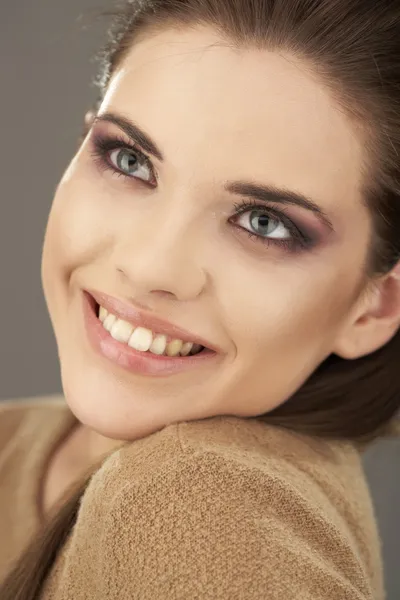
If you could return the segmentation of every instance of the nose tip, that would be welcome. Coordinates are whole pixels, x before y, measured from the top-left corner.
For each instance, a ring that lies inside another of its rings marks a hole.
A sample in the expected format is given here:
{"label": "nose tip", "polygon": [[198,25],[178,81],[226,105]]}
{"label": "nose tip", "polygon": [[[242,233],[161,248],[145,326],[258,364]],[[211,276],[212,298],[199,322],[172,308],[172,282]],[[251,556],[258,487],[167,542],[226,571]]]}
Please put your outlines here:
{"label": "nose tip", "polygon": [[181,212],[174,210],[170,203],[165,202],[165,206],[153,211],[134,223],[129,231],[129,236],[118,242],[114,249],[114,264],[129,284],[130,289],[135,291],[134,295],[147,299],[150,293],[167,298],[173,297],[180,300],[190,300],[196,298],[202,291],[207,281],[204,262],[206,258],[205,251],[207,242],[203,229],[193,217],[190,223],[187,216],[183,217]]}
{"label": "nose tip", "polygon": [[154,304],[153,300],[170,300],[187,301],[192,300],[199,296],[204,288],[207,278],[203,270],[195,267],[191,268],[189,273],[184,269],[180,270],[179,268],[160,269],[160,265],[140,264],[135,262],[135,264],[123,265],[118,265],[117,270],[125,285],[128,289],[127,295],[134,297],[134,303],[140,308],[144,310],[154,310]]}

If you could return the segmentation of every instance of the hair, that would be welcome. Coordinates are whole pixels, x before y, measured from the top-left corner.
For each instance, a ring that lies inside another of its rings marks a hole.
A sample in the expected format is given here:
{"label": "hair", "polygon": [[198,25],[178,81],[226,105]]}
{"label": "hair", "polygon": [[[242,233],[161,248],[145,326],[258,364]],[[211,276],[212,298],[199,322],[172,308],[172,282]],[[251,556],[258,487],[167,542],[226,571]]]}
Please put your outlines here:
{"label": "hair", "polygon": [[[365,277],[371,280],[389,273],[400,258],[400,3],[395,0],[131,0],[104,14],[112,19],[106,44],[97,56],[101,67],[95,82],[100,92],[94,110],[98,110],[111,79],[133,45],[146,36],[171,28],[211,27],[225,40],[238,47],[285,51],[307,63],[316,76],[328,88],[350,117],[359,124],[365,139],[365,154],[363,198],[370,211],[373,224],[373,233],[365,266]],[[256,419],[301,433],[326,438],[351,441],[362,446],[380,437],[394,435],[398,432],[397,416],[400,405],[400,377],[399,373],[400,335],[398,330],[390,341],[377,351],[354,360],[346,360],[332,354],[317,368],[299,390],[280,406]],[[56,556],[74,525],[82,497],[93,473],[100,467],[98,463],[86,476],[69,489],[42,529],[35,535],[4,581],[0,590],[1,600],[33,600],[38,597]]]}

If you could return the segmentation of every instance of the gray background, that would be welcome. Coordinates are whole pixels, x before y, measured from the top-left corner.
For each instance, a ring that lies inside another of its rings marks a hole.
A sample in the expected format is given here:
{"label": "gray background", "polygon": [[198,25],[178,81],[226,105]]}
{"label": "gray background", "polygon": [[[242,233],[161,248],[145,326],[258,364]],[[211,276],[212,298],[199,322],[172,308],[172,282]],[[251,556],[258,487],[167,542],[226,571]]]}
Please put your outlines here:
{"label": "gray background", "polygon": [[[104,39],[104,23],[94,19],[96,9],[110,8],[111,3],[104,0],[23,0],[7,3],[3,0],[0,5],[0,169],[1,185],[0,254],[1,282],[0,399],[58,393],[61,389],[56,347],[42,294],[40,279],[40,253],[47,216],[56,184],[74,152],[82,126],[85,111],[96,98],[96,89],[89,84],[96,67],[91,58]],[[377,513],[383,544],[388,600],[400,600],[400,487],[398,476],[400,440],[375,444],[365,455],[365,465]]]}

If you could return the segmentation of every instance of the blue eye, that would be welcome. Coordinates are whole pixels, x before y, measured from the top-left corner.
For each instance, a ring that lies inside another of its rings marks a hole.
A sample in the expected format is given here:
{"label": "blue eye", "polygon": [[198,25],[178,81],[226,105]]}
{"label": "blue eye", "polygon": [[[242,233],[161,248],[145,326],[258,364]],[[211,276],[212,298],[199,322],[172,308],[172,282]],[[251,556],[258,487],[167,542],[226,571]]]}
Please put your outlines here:
{"label": "blue eye", "polygon": [[113,166],[128,177],[134,177],[149,182],[152,180],[152,174],[151,169],[148,164],[148,159],[143,156],[141,157],[137,151],[124,148],[120,148],[109,152],[109,159]]}
{"label": "blue eye", "polygon": [[[291,252],[310,249],[316,244],[314,237],[303,231],[288,217],[284,215],[284,210],[279,210],[275,208],[267,207],[254,200],[243,200],[235,205],[236,213],[229,219],[230,223],[256,241],[267,246],[271,244]],[[123,139],[116,137],[105,137],[101,135],[93,135],[92,155],[101,170],[108,170],[120,177],[134,181],[139,180],[153,188],[157,186],[157,177],[151,159],[133,142],[128,143]]]}
{"label": "blue eye", "polygon": [[265,245],[275,245],[291,252],[303,249],[304,250],[311,248],[314,243],[313,239],[308,235],[300,230],[283,212],[276,209],[263,206],[253,200],[245,200],[235,204],[236,213],[230,220],[236,227],[247,233],[249,237]]}
{"label": "blue eye", "polygon": [[292,239],[292,234],[286,225],[285,226],[282,220],[269,214],[265,209],[255,209],[240,213],[237,223],[245,229],[262,237],[279,240]]}
{"label": "blue eye", "polygon": [[149,157],[133,143],[128,144],[125,140],[117,138],[109,138],[101,136],[94,136],[93,141],[93,147],[92,156],[103,171],[109,169],[118,175],[129,179],[142,181],[153,186],[156,184],[156,177],[152,163]]}

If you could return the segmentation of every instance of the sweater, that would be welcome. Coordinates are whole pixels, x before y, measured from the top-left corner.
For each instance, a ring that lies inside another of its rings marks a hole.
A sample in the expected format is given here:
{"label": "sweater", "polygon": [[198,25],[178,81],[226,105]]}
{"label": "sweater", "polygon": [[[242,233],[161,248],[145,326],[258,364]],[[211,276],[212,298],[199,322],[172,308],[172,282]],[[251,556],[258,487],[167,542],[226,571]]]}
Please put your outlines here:
{"label": "sweater", "polygon": [[[170,424],[150,435],[127,444],[108,455],[92,476],[81,500],[76,521],[54,562],[40,595],[40,600],[349,600],[384,600],[384,592],[381,545],[371,498],[361,461],[360,450],[351,442],[322,440],[267,424],[254,418],[219,416],[200,420]],[[62,396],[7,404],[0,410],[0,573],[10,566],[10,556],[16,557],[28,539],[41,526],[37,500],[46,461],[75,421]]]}

